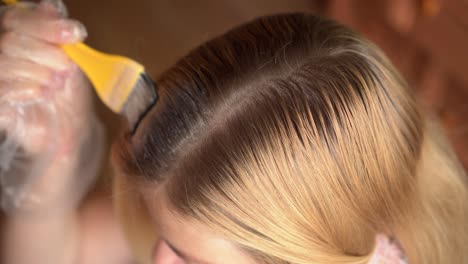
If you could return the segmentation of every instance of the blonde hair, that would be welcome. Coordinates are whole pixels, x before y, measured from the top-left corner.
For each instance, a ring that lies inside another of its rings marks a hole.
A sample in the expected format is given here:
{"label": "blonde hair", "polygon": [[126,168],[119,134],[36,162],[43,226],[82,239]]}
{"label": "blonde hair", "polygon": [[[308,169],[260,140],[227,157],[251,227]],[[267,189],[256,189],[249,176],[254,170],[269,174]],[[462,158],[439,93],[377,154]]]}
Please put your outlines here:
{"label": "blonde hair", "polygon": [[410,263],[468,263],[468,232],[467,228],[468,198],[465,174],[437,126],[419,107],[412,91],[380,50],[371,43],[344,26],[320,17],[302,14],[286,14],[260,18],[237,28],[201,46],[180,61],[157,81],[160,100],[153,110],[147,132],[136,144],[121,143],[121,159],[127,177],[135,177],[131,184],[164,184],[171,205],[177,214],[198,220],[265,263],[366,263],[373,251],[376,233],[385,233],[397,239],[405,251]]}

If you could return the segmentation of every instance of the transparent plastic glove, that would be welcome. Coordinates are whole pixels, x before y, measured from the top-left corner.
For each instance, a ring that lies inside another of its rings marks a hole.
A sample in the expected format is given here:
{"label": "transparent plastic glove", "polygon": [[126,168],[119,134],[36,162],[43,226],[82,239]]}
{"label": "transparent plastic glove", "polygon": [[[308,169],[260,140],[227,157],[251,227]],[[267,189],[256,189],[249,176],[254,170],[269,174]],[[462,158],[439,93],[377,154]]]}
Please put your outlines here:
{"label": "transparent plastic glove", "polygon": [[65,18],[66,12],[62,2],[52,1],[43,1],[38,4],[22,2],[13,6],[1,7],[0,15],[0,179],[2,208],[9,213],[26,212],[46,212],[52,210],[67,210],[76,206],[94,180],[102,154],[103,130],[93,111],[91,86],[79,69],[66,55],[58,45],[82,41],[86,36],[86,31],[79,22]]}

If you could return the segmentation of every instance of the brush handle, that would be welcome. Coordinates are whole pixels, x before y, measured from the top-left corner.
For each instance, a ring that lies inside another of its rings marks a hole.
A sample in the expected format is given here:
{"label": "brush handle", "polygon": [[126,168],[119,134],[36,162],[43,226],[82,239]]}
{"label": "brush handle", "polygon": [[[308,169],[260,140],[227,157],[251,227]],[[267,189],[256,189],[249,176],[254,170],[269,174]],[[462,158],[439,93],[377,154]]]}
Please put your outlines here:
{"label": "brush handle", "polygon": [[106,54],[96,50],[82,43],[63,45],[62,47],[65,52],[81,69],[89,79],[101,100],[112,110],[116,113],[121,113],[123,106],[134,87],[140,77],[140,74],[144,72],[144,68],[141,64],[122,56]]}

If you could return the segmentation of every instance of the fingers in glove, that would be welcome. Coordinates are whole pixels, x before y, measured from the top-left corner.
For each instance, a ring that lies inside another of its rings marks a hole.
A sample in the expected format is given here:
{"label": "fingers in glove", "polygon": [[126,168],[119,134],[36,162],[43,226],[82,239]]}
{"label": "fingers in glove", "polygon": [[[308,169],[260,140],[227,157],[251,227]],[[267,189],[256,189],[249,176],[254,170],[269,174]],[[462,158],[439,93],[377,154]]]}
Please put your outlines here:
{"label": "fingers in glove", "polygon": [[68,12],[66,7],[62,0],[43,0],[39,3],[38,7],[49,14],[64,18],[68,16]]}
{"label": "fingers in glove", "polygon": [[13,7],[4,12],[1,19],[2,23],[1,28],[5,31],[13,31],[45,41],[56,44],[66,44],[81,41],[86,38],[87,34],[85,27],[78,21],[70,19],[65,19],[58,15],[60,11],[56,10],[50,3],[43,3],[45,4],[40,4],[38,8],[31,8]]}
{"label": "fingers in glove", "polygon": [[58,77],[58,73],[49,68],[27,60],[18,59],[5,56],[0,54],[0,80],[9,82],[25,80],[30,82],[37,83],[44,86],[53,86],[57,85]]}
{"label": "fingers in glove", "polygon": [[7,102],[12,105],[19,104],[27,104],[47,97],[48,88],[41,85],[39,83],[26,80],[18,81],[5,81],[1,80],[0,83],[0,102]]}
{"label": "fingers in glove", "polygon": [[4,55],[13,58],[26,60],[48,67],[54,70],[64,72],[73,67],[73,63],[63,51],[61,48],[55,45],[47,43],[31,37],[13,32],[9,32],[0,36],[0,52]]}

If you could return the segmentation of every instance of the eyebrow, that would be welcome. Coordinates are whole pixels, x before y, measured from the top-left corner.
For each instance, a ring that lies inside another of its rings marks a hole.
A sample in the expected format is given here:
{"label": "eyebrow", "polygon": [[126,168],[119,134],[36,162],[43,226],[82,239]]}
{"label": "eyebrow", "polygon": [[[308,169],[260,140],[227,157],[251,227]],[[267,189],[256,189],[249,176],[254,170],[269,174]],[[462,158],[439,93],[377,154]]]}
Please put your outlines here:
{"label": "eyebrow", "polygon": [[185,261],[189,261],[198,263],[203,264],[214,264],[212,263],[198,260],[195,258],[191,257],[184,253],[180,250],[175,247],[169,242],[166,239],[165,241],[166,243],[171,250],[179,257],[185,260]]}

